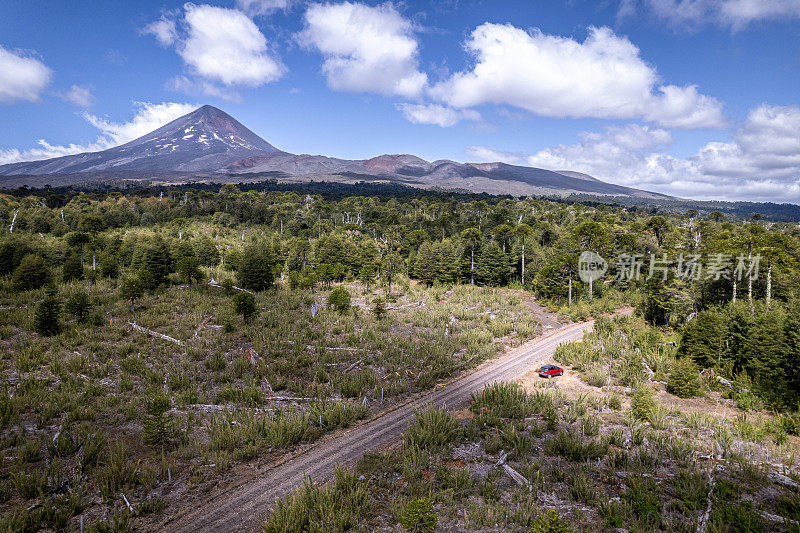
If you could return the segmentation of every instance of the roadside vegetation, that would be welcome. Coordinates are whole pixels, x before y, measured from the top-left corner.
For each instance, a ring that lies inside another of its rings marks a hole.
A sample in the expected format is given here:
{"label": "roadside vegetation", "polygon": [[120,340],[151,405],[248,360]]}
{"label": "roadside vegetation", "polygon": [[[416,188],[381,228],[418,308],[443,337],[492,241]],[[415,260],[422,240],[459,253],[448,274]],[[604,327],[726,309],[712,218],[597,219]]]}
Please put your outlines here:
{"label": "roadside vegetation", "polygon": [[[419,411],[407,430],[403,443],[387,452],[368,454],[351,470],[338,472],[335,481],[325,486],[309,485],[280,503],[264,524],[264,531],[303,531],[292,518],[316,512],[316,525],[322,530],[389,530],[426,531],[440,530],[555,532],[600,531],[667,531],[764,532],[797,531],[799,522],[800,480],[797,470],[798,439],[788,416],[741,410],[725,393],[726,384],[703,378],[691,395],[670,393],[668,383],[678,384],[675,392],[685,392],[687,383],[697,379],[696,371],[677,358],[666,331],[647,326],[640,318],[623,316],[601,320],[584,341],[561,346],[556,359],[582,377],[575,386],[564,378],[492,384],[473,396],[468,411],[448,411],[446,406]],[[596,368],[612,367],[602,382],[592,379]]]}

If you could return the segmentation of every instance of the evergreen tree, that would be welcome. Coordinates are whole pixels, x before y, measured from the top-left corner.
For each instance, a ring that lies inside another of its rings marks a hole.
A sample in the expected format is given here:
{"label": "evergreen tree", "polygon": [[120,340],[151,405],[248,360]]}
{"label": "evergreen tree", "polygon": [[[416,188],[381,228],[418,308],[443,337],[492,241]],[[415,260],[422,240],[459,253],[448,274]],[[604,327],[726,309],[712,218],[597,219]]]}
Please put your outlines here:
{"label": "evergreen tree", "polygon": [[37,254],[30,254],[22,258],[21,262],[14,272],[12,279],[12,283],[15,289],[22,291],[37,289],[47,284],[50,279],[50,272],[44,260]]}
{"label": "evergreen tree", "polygon": [[683,357],[676,360],[668,375],[667,388],[668,392],[682,398],[691,398],[699,395],[701,387],[701,383],[699,377],[699,368],[689,357]]}
{"label": "evergreen tree", "polygon": [[143,425],[142,439],[145,444],[154,448],[159,448],[163,452],[164,448],[172,437],[174,432],[174,424],[171,416],[167,414],[170,408],[170,403],[167,397],[160,393],[154,396],[147,404],[146,411],[146,416]]}
{"label": "evergreen tree", "polygon": [[253,242],[246,246],[242,254],[237,274],[238,284],[242,287],[254,291],[262,291],[272,287],[276,274],[276,270],[279,265],[279,260],[272,243],[265,239]]}
{"label": "evergreen tree", "polygon": [[421,244],[417,253],[414,268],[414,272],[415,276],[427,285],[432,285],[437,276],[437,260],[435,246],[432,242],[426,241]]}
{"label": "evergreen tree", "polygon": [[495,241],[488,241],[483,244],[476,264],[475,275],[479,284],[491,286],[498,286],[502,285],[506,282],[508,275],[508,264],[505,255]]}
{"label": "evergreen tree", "polygon": [[139,276],[131,276],[124,278],[120,286],[120,295],[123,299],[131,301],[131,310],[133,313],[135,300],[141,297],[144,293],[144,286]]}
{"label": "evergreen tree", "polygon": [[727,325],[723,315],[716,311],[702,311],[693,319],[687,323],[683,330],[677,354],[690,358],[702,368],[711,368],[719,365],[722,356],[725,349],[725,339],[727,331]]}
{"label": "evergreen tree", "polygon": [[342,312],[348,310],[351,304],[351,295],[344,286],[337,286],[330,293],[327,300],[327,304],[332,308]]}
{"label": "evergreen tree", "polygon": [[80,259],[75,253],[70,253],[66,257],[62,266],[62,279],[65,283],[74,280],[80,280],[84,278],[83,265],[82,267]]}
{"label": "evergreen tree", "polygon": [[101,255],[99,262],[101,275],[106,278],[116,279],[119,274],[119,264],[114,254],[106,252]]}
{"label": "evergreen tree", "polygon": [[206,235],[203,235],[194,242],[194,252],[201,266],[213,267],[218,265],[220,260],[220,255],[216,245],[210,237]]}
{"label": "evergreen tree", "polygon": [[82,323],[87,321],[91,312],[92,306],[89,296],[85,291],[77,291],[70,296],[65,303],[65,311],[74,317],[77,321]]}
{"label": "evergreen tree", "polygon": [[60,307],[61,307],[57,297],[57,290],[54,284],[51,283],[47,285],[45,297],[36,308],[34,319],[34,326],[37,332],[43,335],[49,336],[54,335],[60,332],[61,326],[59,321]]}
{"label": "evergreen tree", "polygon": [[474,285],[475,255],[475,248],[480,242],[482,237],[481,233],[477,228],[471,227],[462,231],[461,236],[462,241],[467,244],[470,250],[470,284]]}
{"label": "evergreen tree", "polygon": [[784,407],[788,385],[786,371],[788,364],[784,328],[785,316],[783,311],[779,309],[769,309],[758,315],[749,332],[745,345],[746,370],[752,378],[758,393],[766,402],[774,408],[780,408]]}
{"label": "evergreen tree", "polygon": [[645,320],[656,326],[663,326],[668,324],[673,305],[673,296],[668,292],[662,279],[656,275],[646,281],[643,289],[645,296],[638,310]]}
{"label": "evergreen tree", "polygon": [[199,267],[199,263],[193,253],[190,255],[186,255],[180,258],[177,262],[177,272],[179,277],[186,283],[191,284],[193,281],[199,283],[203,279],[203,274]]}
{"label": "evergreen tree", "polygon": [[255,299],[253,295],[246,292],[239,292],[233,296],[233,305],[235,313],[242,315],[245,322],[249,322],[250,320],[257,310]]}

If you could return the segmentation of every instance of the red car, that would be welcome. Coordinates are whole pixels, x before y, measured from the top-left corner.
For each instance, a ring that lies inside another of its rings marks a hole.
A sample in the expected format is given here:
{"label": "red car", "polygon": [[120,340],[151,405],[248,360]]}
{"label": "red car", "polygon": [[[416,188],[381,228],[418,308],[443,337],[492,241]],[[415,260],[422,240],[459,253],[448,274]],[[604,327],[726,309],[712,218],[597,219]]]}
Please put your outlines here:
{"label": "red car", "polygon": [[551,378],[551,377],[560,376],[564,374],[564,369],[560,367],[553,365],[545,365],[540,367],[538,371],[540,377]]}

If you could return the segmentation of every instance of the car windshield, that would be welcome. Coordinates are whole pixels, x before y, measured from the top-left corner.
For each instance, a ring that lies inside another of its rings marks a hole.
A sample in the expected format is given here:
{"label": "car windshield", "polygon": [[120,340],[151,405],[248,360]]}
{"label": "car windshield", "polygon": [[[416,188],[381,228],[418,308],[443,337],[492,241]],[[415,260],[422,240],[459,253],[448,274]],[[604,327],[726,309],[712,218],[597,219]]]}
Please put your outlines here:
{"label": "car windshield", "polygon": [[554,366],[550,365],[545,365],[541,367],[540,370],[545,371],[551,370],[555,368]]}

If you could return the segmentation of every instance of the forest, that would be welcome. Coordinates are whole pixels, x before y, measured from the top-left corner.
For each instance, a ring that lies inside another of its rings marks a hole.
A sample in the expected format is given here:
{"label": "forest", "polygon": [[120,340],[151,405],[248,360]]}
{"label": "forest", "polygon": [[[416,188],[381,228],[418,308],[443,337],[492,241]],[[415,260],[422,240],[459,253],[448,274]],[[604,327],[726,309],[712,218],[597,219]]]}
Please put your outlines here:
{"label": "forest", "polygon": [[[132,517],[161,512],[174,497],[157,492],[167,478],[183,477],[186,492],[210,482],[232,464],[253,459],[267,450],[273,455],[369,416],[374,410],[425,389],[541,332],[528,303],[542,303],[565,320],[585,320],[625,306],[634,307],[637,323],[674,347],[668,367],[648,366],[681,396],[700,396],[699,372],[724,382],[722,394],[744,410],[768,410],[780,417],[783,433],[796,434],[800,394],[800,228],[795,222],[774,222],[755,212],[740,218],[714,210],[706,213],[535,198],[522,199],[433,193],[356,195],[224,185],[215,190],[197,187],[0,194],[0,350],[3,360],[0,445],[6,454],[0,486],[4,522],[10,529],[75,527],[74,518],[89,508],[87,528],[127,528]],[[594,252],[607,261],[607,273],[589,283],[580,271],[583,252]],[[585,374],[625,371],[563,352],[570,365],[582,360]],[[264,402],[274,398],[279,406],[265,415]],[[22,512],[35,499],[37,513]],[[136,493],[138,505],[124,505]]]}

